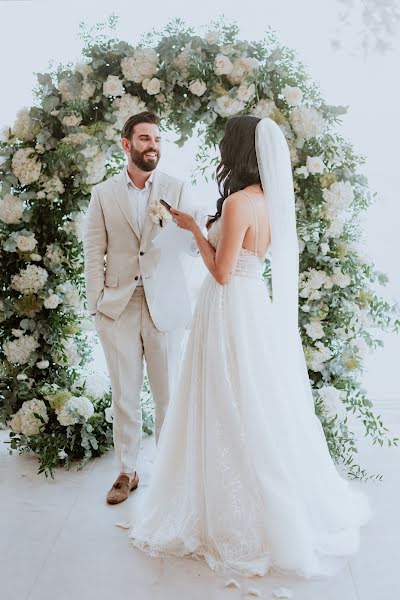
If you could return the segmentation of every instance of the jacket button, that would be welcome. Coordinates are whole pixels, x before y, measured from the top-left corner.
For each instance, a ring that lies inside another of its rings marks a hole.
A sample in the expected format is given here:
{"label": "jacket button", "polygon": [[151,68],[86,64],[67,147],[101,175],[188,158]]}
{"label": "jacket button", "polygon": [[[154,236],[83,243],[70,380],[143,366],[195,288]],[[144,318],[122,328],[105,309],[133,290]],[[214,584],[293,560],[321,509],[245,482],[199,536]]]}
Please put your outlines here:
{"label": "jacket button", "polygon": [[144,253],[143,251],[140,251],[140,254],[141,256],[145,254]]}
{"label": "jacket button", "polygon": [[135,280],[138,280],[139,278],[139,276],[135,276]]}

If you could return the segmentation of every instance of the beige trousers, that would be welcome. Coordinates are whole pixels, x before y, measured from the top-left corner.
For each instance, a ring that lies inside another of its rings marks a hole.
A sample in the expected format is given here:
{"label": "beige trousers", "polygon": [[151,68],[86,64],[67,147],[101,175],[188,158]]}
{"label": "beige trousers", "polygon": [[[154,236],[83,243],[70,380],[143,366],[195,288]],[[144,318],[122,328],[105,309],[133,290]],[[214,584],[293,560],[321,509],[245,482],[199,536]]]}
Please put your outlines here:
{"label": "beige trousers", "polygon": [[155,326],[150,315],[143,287],[139,286],[135,290],[127,306],[116,321],[97,311],[95,318],[96,330],[99,336],[105,356],[111,381],[113,404],[113,438],[116,455],[120,463],[121,472],[135,472],[142,434],[142,422],[140,396],[143,383],[145,359],[149,382],[155,405],[155,425],[156,443],[159,437],[170,398],[176,384],[184,334],[184,329],[175,330],[170,332],[160,332]]}

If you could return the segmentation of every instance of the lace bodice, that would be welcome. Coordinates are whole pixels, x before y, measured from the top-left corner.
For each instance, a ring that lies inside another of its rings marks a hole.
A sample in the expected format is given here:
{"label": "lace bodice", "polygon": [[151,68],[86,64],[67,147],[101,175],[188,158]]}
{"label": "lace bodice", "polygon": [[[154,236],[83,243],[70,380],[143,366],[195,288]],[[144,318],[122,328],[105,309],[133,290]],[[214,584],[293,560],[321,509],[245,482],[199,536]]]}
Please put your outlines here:
{"label": "lace bodice", "polygon": [[[237,263],[233,273],[234,276],[239,276],[255,278],[262,278],[264,260],[254,252],[242,247],[240,250]],[[216,250],[221,230],[222,216],[217,221],[213,222],[208,232],[208,240],[212,246],[213,246]],[[254,217],[256,239],[255,246],[257,249],[258,243],[258,233],[257,220],[254,205],[252,200],[248,194],[246,194],[252,205]]]}

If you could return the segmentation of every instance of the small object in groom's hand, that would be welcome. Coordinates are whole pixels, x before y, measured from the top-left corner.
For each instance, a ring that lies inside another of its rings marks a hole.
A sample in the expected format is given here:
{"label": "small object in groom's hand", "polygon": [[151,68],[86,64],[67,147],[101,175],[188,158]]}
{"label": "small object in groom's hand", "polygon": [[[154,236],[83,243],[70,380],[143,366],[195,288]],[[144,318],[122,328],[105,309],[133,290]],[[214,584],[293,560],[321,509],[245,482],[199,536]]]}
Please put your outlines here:
{"label": "small object in groom's hand", "polygon": [[164,199],[160,199],[160,202],[169,212],[171,208],[172,208],[170,204],[165,201]]}

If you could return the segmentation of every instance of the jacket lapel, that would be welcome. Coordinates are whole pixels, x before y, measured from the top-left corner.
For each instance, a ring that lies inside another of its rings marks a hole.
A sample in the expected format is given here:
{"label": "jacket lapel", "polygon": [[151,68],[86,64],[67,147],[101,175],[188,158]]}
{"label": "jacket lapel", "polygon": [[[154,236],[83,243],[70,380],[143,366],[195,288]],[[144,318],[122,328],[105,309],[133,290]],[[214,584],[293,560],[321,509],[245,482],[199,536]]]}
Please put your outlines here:
{"label": "jacket lapel", "polygon": [[168,200],[165,196],[167,186],[164,178],[162,174],[155,171],[152,184],[151,185],[151,190],[146,212],[141,239],[141,244],[143,248],[152,237],[152,234],[158,231],[159,225],[154,222],[150,210],[152,205],[158,203],[161,198]]}
{"label": "jacket lapel", "polygon": [[122,212],[139,241],[141,238],[137,223],[137,212],[136,214],[137,207],[130,202],[129,198],[127,185],[124,170],[123,172],[114,177],[114,195],[117,203]]}

